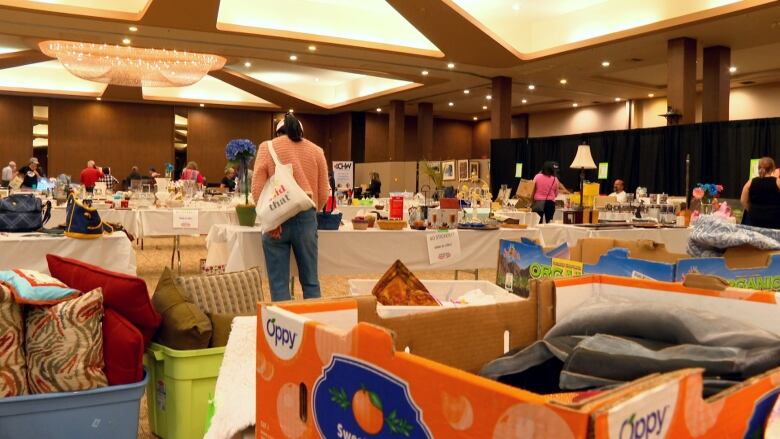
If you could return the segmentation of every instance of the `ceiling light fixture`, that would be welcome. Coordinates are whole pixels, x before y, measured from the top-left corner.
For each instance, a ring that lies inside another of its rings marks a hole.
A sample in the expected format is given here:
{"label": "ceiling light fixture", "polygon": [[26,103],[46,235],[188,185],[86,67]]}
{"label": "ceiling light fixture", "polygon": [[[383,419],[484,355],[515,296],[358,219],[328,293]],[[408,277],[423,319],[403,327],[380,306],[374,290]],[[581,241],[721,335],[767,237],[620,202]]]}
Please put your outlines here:
{"label": "ceiling light fixture", "polygon": [[455,64],[451,62],[447,64],[447,68],[449,69],[453,69],[455,68]]}
{"label": "ceiling light fixture", "polygon": [[294,109],[292,108],[291,107],[288,111],[290,112],[288,113],[294,113]]}
{"label": "ceiling light fixture", "polygon": [[535,89],[535,85],[533,84],[529,84],[528,87],[529,90],[533,90]]}
{"label": "ceiling light fixture", "polygon": [[138,31],[138,28],[135,26],[131,26],[127,29],[131,32],[135,32]]}
{"label": "ceiling light fixture", "polygon": [[140,87],[178,87],[191,85],[199,81],[210,71],[221,69],[225,64],[225,58],[215,55],[166,50],[117,46],[112,45],[50,40],[41,42],[38,47],[46,55],[58,59],[69,72],[80,78],[92,81],[116,85]]}
{"label": "ceiling light fixture", "polygon": [[489,109],[488,108],[488,107],[487,105],[483,105],[482,109],[485,110]]}
{"label": "ceiling light fixture", "polygon": [[567,84],[567,80],[564,78],[559,81],[560,83],[560,84],[564,85]]}
{"label": "ceiling light fixture", "polygon": [[610,66],[610,62],[608,61],[604,61],[601,63],[602,67],[606,67],[605,68]]}
{"label": "ceiling light fixture", "polygon": [[478,119],[477,115],[476,117],[475,115],[473,118],[474,121],[477,121]]}
{"label": "ceiling light fixture", "polygon": [[315,82],[319,82],[321,80],[317,77],[315,77]]}
{"label": "ceiling light fixture", "polygon": [[527,103],[527,99],[522,99],[521,102],[522,104],[526,104]]}
{"label": "ceiling light fixture", "polygon": [[128,45],[132,42],[131,41],[129,38],[125,37],[124,39],[123,37],[122,43],[126,45]]}
{"label": "ceiling light fixture", "polygon": [[199,105],[201,108],[206,106],[205,105],[204,103],[200,103]]}
{"label": "ceiling light fixture", "polygon": [[248,61],[244,63],[244,67],[248,68],[251,67],[252,63],[251,65],[251,62]]}
{"label": "ceiling light fixture", "polygon": [[455,105],[454,104],[453,102],[449,102],[448,105],[449,106],[451,107]]}
{"label": "ceiling light fixture", "polygon": [[466,89],[462,92],[465,94],[469,94],[470,92],[470,90]]}
{"label": "ceiling light fixture", "polygon": [[487,95],[486,98],[488,100],[492,100],[492,95]]}
{"label": "ceiling light fixture", "polygon": [[420,73],[424,76],[426,76],[430,73],[426,70],[424,70]]}
{"label": "ceiling light fixture", "polygon": [[729,72],[731,73],[735,73],[737,71],[737,67],[736,66],[732,66],[729,68]]}
{"label": "ceiling light fixture", "polygon": [[572,107],[576,107],[574,108],[578,107],[578,103],[574,103],[573,102]]}
{"label": "ceiling light fixture", "polygon": [[103,99],[100,97],[96,97],[97,102],[98,101],[101,101]]}
{"label": "ceiling light fixture", "polygon": [[616,97],[615,99],[614,97],[615,102],[620,102],[621,100],[621,98],[620,97]]}
{"label": "ceiling light fixture", "polygon": [[649,98],[653,98],[655,96],[654,93],[649,93],[648,96]]}
{"label": "ceiling light fixture", "polygon": [[313,52],[317,50],[317,47],[314,45],[309,45],[308,48],[308,50]]}
{"label": "ceiling light fixture", "polygon": [[380,108],[376,108],[377,113],[378,112],[382,112],[382,109]]}
{"label": "ceiling light fixture", "polygon": [[297,61],[298,58],[297,55],[290,55],[289,58],[290,61]]}

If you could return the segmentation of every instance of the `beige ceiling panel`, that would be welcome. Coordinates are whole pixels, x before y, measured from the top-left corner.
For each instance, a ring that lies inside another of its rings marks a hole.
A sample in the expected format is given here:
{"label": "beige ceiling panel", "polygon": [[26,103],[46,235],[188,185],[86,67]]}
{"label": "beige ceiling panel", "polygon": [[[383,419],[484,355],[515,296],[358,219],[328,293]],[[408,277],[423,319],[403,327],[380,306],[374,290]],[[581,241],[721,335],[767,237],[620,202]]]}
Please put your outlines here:
{"label": "beige ceiling panel", "polygon": [[128,20],[137,20],[141,18],[146,10],[153,0],[0,0],[0,6],[6,6],[50,12],[106,18]]}
{"label": "beige ceiling panel", "polygon": [[224,105],[234,105],[267,108],[276,108],[277,106],[252,94],[210,76],[206,76],[200,81],[190,86],[182,87],[142,87],[144,100],[176,102],[197,103]]}
{"label": "beige ceiling panel", "polygon": [[88,81],[76,77],[70,73],[57,61],[48,61],[0,70],[0,90],[15,92],[22,92],[44,94],[56,94],[82,96],[100,96],[106,88],[106,84]]}
{"label": "beige ceiling panel", "polygon": [[432,43],[384,0],[285,0],[281,3],[277,0],[222,0],[220,3],[217,24],[219,30],[274,36],[316,42],[333,43],[440,57],[444,55]]}

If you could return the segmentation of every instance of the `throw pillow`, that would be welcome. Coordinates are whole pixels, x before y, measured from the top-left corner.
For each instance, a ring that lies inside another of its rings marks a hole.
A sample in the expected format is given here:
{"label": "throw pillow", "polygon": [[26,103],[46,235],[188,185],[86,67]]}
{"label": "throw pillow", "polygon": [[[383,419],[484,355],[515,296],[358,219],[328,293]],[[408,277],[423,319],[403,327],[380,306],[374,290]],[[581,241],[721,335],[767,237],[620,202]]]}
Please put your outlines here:
{"label": "throw pillow", "polygon": [[103,351],[105,367],[104,369],[109,385],[118,385],[135,383],[143,379],[144,337],[136,327],[115,310],[106,308],[103,320]]}
{"label": "throw pillow", "polygon": [[202,275],[177,277],[176,282],[202,311],[213,313],[228,314],[250,313],[256,315],[257,303],[264,300],[263,295],[260,268],[253,268],[245,271],[206,276]]}
{"label": "throw pillow", "polygon": [[70,288],[61,281],[50,276],[33,270],[21,269],[0,271],[0,282],[10,288],[18,303],[23,304],[46,305],[54,304],[77,296],[80,292],[76,289]]}
{"label": "throw pillow", "polygon": [[49,270],[52,275],[66,284],[81,291],[89,291],[99,287],[103,289],[105,307],[115,310],[137,327],[144,336],[145,346],[151,341],[161,322],[161,317],[154,309],[151,303],[145,281],[140,278],[119,273],[112,272],[96,266],[72,259],[49,254],[47,258]]}
{"label": "throw pillow", "polygon": [[27,311],[25,342],[27,354],[28,382],[31,393],[63,392],[85,390],[106,386],[107,380],[103,370],[103,336],[101,325],[103,314],[103,297],[99,288],[79,297],[50,306],[33,306]]}
{"label": "throw pillow", "polygon": [[190,301],[176,284],[171,270],[166,267],[158,283],[152,298],[152,303],[155,308],[162,316],[162,323],[156,337],[157,342],[174,349],[186,350],[207,348],[212,335],[212,325],[208,317],[191,300]]}
{"label": "throw pillow", "polygon": [[27,372],[23,344],[24,340],[23,325],[23,319],[20,305],[15,301],[10,289],[0,284],[0,398],[5,397],[22,395],[27,393]]}
{"label": "throw pillow", "polygon": [[235,317],[239,316],[256,315],[256,313],[232,314],[225,314],[209,313],[208,316],[210,320],[213,331],[209,347],[219,347],[226,346],[229,338],[232,327],[232,322]]}

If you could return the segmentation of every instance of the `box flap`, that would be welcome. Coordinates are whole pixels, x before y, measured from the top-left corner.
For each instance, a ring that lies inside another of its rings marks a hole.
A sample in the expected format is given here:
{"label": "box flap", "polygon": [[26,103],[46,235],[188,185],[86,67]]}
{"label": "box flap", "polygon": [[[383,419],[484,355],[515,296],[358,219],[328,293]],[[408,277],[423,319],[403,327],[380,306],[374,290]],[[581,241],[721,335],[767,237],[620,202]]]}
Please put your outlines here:
{"label": "box flap", "polygon": [[766,250],[759,250],[754,247],[746,245],[727,249],[724,253],[725,266],[731,269],[765,268],[769,265],[771,256],[775,254],[780,254],[780,251]]}

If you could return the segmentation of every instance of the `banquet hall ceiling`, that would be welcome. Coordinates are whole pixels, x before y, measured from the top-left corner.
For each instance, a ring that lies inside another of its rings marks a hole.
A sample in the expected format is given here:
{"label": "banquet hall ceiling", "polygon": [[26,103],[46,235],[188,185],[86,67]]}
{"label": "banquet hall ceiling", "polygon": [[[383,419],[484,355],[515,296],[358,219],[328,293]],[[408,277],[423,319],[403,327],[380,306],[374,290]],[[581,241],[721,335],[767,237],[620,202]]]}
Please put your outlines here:
{"label": "banquet hall ceiling", "polygon": [[[0,92],[130,101],[146,101],[234,107],[265,108],[323,113],[350,111],[376,111],[395,99],[407,102],[407,114],[415,114],[418,102],[433,102],[435,115],[465,119],[488,117],[491,77],[508,75],[513,81],[512,112],[521,113],[588,105],[665,94],[667,40],[681,36],[699,39],[699,61],[703,46],[722,45],[732,47],[733,84],[780,82],[780,2],[764,0],[429,0],[57,0],[0,0]],[[39,52],[38,42],[51,39],[122,45],[126,37],[136,47],[218,54],[227,58],[226,65],[192,86],[173,88],[127,88],[87,81],[71,75],[59,63]]]}

